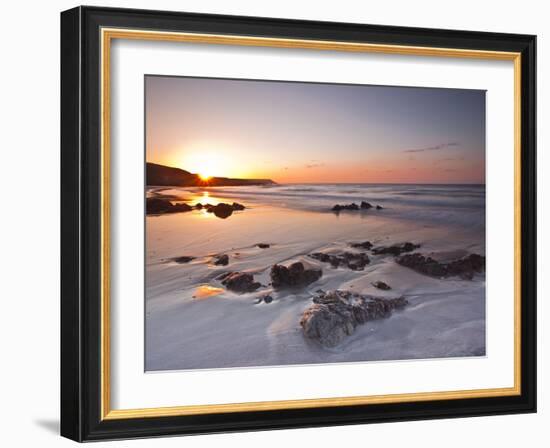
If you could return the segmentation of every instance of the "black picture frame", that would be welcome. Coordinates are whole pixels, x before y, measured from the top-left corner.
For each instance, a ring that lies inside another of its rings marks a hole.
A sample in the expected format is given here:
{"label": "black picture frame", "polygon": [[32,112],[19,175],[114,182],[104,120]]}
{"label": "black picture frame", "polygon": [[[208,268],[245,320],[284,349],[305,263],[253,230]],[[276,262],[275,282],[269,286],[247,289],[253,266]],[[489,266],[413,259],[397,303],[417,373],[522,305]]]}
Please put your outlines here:
{"label": "black picture frame", "polygon": [[[293,20],[92,7],[77,7],[61,14],[61,435],[79,441],[306,427],[536,412],[536,68],[536,36],[525,35]],[[335,41],[511,52],[521,54],[521,279],[521,358],[520,362],[521,394],[510,396],[311,408],[102,420],[101,403],[101,205],[100,100],[101,96],[100,31],[102,27],[329,41]]]}

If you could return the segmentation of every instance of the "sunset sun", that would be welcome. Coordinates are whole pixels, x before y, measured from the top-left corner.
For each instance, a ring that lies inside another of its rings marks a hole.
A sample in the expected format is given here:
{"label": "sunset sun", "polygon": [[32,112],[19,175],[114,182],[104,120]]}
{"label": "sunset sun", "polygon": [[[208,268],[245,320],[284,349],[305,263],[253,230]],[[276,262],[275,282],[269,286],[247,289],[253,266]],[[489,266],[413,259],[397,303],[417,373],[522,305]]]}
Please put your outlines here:
{"label": "sunset sun", "polygon": [[225,167],[223,162],[223,158],[217,154],[212,152],[195,152],[186,155],[184,163],[182,165],[187,170],[198,175],[202,181],[207,181],[216,176],[223,176]]}

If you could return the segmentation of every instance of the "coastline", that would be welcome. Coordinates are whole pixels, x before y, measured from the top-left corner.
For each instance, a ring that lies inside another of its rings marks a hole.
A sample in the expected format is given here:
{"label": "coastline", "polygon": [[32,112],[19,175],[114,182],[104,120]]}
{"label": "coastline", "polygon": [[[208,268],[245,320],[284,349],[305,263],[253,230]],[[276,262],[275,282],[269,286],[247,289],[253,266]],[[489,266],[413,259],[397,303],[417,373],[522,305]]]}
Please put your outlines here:
{"label": "coastline", "polygon": [[[464,253],[485,253],[484,190],[478,194],[470,190],[480,186],[422,186],[423,192],[414,192],[418,185],[387,195],[394,186],[365,186],[345,185],[335,192],[333,186],[304,184],[257,188],[237,187],[198,189],[162,187],[162,194],[173,195],[190,204],[239,201],[247,207],[226,219],[219,219],[202,209],[165,216],[147,216],[146,293],[146,371],[169,370],[410,359],[465,356],[483,356],[485,352],[485,274],[477,274],[473,280],[429,277],[397,264],[392,257],[370,254],[370,263],[361,271],[331,267],[310,257],[313,252],[338,252],[349,250],[349,242],[369,240],[377,246],[413,241],[421,246],[422,253],[450,259]],[[388,298],[403,295],[409,304],[387,318],[365,323],[335,348],[322,347],[303,336],[299,323],[300,317],[318,289],[327,290],[346,290]],[[307,268],[322,269],[322,278],[298,291],[275,291],[270,287],[269,270],[275,264],[287,264],[300,261]],[[240,294],[226,290],[215,278],[227,271],[249,272],[262,286],[258,291]],[[383,210],[333,213],[327,208],[343,197],[352,199],[369,196],[383,205]],[[218,254],[228,254],[228,266],[217,266],[213,261]],[[391,291],[381,291],[371,284],[379,280],[391,285]],[[271,294],[272,303],[255,303],[259,294]],[[172,259],[183,256],[195,257],[187,263],[179,264]],[[442,203],[451,194],[449,208]],[[269,244],[268,248],[257,247],[259,243]],[[160,189],[148,188],[148,195]]]}

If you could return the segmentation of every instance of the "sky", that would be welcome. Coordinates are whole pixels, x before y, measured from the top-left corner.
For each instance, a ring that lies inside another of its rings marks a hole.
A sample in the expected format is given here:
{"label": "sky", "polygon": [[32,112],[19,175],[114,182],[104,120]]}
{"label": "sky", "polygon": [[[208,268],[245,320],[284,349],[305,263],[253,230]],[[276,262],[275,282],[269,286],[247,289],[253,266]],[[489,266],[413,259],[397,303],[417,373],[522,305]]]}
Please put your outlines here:
{"label": "sky", "polygon": [[204,176],[219,176],[239,178],[266,178],[281,183],[485,183],[485,91],[474,90],[355,85],[153,76],[145,76],[146,112],[146,161],[180,168]]}

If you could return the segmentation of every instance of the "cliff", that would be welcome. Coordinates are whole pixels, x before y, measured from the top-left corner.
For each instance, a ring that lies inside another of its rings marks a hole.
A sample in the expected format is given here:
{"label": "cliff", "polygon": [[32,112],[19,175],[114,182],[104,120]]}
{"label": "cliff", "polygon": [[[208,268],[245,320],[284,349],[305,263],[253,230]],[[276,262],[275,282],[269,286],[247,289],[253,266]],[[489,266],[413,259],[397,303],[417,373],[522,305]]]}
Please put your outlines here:
{"label": "cliff", "polygon": [[205,181],[197,174],[191,173],[185,170],[177,168],[165,166],[153,163],[146,163],[146,183],[150,186],[233,186],[256,185],[263,185],[276,184],[271,179],[240,179],[220,177],[213,177]]}

